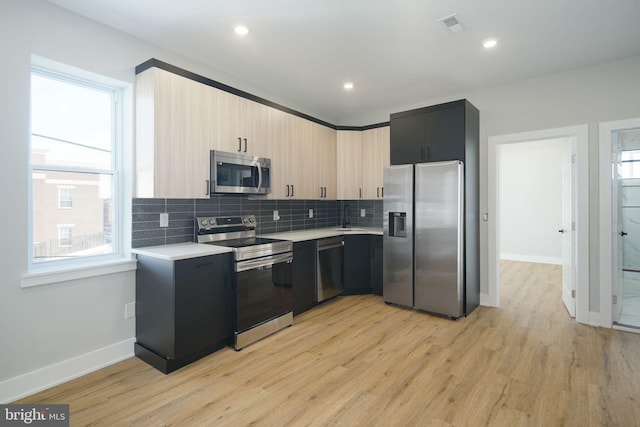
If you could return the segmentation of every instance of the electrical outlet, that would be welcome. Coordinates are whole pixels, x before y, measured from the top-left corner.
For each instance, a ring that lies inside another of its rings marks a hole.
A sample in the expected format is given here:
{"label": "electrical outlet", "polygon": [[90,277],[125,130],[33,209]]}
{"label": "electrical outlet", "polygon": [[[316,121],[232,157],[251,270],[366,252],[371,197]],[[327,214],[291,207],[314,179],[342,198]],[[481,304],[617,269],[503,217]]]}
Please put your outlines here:
{"label": "electrical outlet", "polygon": [[361,209],[360,211],[360,215],[361,217],[365,217],[366,215],[366,211],[365,209]]}
{"label": "electrical outlet", "polygon": [[278,221],[280,219],[279,212],[278,210],[274,210],[273,213],[273,219],[274,221]]}
{"label": "electrical outlet", "polygon": [[159,222],[160,222],[159,226],[162,227],[168,227],[169,218],[169,214],[167,213],[160,213],[160,215]]}
{"label": "electrical outlet", "polygon": [[126,304],[125,305],[124,315],[125,319],[135,318],[135,302],[130,303]]}
{"label": "electrical outlet", "polygon": [[308,214],[309,214],[309,218],[313,218],[314,212],[313,214],[313,209],[309,209]]}

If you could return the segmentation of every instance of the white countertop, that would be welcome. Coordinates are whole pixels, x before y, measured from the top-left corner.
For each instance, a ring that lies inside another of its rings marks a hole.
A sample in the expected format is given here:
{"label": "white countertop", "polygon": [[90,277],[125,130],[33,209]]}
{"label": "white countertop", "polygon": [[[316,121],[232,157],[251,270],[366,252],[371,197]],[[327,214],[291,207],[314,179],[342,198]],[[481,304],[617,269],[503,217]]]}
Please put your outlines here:
{"label": "white countertop", "polygon": [[360,234],[383,235],[383,232],[381,228],[366,227],[355,227],[347,229],[341,229],[337,227],[328,227],[330,228],[313,229],[285,232],[265,234],[259,236],[277,239],[289,240],[295,242],[310,240],[314,240],[328,237],[332,237],[344,235]]}
{"label": "white countertop", "polygon": [[135,248],[131,250],[132,253],[172,261],[178,260],[232,252],[231,248],[206,244],[202,244],[190,242],[183,243]]}
{"label": "white countertop", "polygon": [[[232,252],[231,248],[209,244],[202,244],[191,242],[135,248],[131,250],[131,253],[172,261],[205,256]],[[378,228],[359,227],[355,227],[347,229],[342,229],[335,227],[315,229],[265,234],[259,236],[277,239],[288,240],[294,242],[313,240],[350,234],[362,234],[383,235],[382,229]]]}

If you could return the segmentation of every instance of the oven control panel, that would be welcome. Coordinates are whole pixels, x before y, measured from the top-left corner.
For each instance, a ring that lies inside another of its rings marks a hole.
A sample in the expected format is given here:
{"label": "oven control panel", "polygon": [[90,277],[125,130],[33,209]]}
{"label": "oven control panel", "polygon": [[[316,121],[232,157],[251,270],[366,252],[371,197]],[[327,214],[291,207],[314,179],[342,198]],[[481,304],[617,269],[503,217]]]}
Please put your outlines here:
{"label": "oven control panel", "polygon": [[256,225],[256,220],[254,215],[244,215],[240,216],[210,217],[196,217],[196,224],[198,233],[207,232],[214,232],[218,229],[221,233],[224,229],[232,228],[241,230],[244,229],[248,230],[255,229]]}

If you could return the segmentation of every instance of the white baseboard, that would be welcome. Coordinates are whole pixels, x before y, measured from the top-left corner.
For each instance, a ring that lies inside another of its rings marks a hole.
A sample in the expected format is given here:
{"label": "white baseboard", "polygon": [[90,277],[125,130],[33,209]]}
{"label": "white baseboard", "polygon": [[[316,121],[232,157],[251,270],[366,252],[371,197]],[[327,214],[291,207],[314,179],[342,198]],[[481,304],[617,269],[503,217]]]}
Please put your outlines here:
{"label": "white baseboard", "polygon": [[[601,317],[599,312],[593,312],[589,311],[588,314],[588,323],[589,325],[597,327],[604,326],[601,322]],[[607,327],[611,327],[610,324],[609,326],[605,326]]]}
{"label": "white baseboard", "polygon": [[480,305],[485,306],[493,307],[497,307],[498,306],[496,303],[495,299],[490,296],[490,295],[485,293],[481,293],[480,296]]}
{"label": "white baseboard", "polygon": [[118,362],[134,356],[134,348],[135,338],[131,338],[61,362],[59,362],[0,382],[0,404],[5,404],[65,382]]}
{"label": "white baseboard", "polygon": [[500,253],[500,260],[515,261],[547,264],[562,265],[562,258],[527,255],[518,254]]}

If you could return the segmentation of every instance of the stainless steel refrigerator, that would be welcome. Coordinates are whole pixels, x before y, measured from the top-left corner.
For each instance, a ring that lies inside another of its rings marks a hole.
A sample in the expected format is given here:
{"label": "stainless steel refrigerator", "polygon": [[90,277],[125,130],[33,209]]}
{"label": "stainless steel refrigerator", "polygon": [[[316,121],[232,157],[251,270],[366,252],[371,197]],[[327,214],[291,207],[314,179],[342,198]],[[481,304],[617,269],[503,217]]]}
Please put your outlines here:
{"label": "stainless steel refrigerator", "polygon": [[463,316],[476,307],[465,307],[465,251],[464,168],[463,161],[451,161],[390,166],[385,169],[384,180],[383,296],[385,302],[418,309],[454,318]]}

